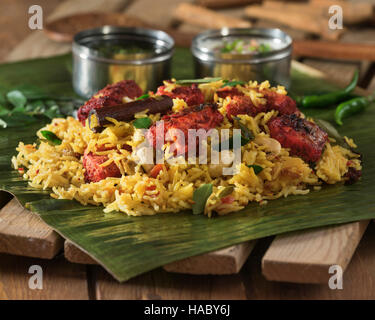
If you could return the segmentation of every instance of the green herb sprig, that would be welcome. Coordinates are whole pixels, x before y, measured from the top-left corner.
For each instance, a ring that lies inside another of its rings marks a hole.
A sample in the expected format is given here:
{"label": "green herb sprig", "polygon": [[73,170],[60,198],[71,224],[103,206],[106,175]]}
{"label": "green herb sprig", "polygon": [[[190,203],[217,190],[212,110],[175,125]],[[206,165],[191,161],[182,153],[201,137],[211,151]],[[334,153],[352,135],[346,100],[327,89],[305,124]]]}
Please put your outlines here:
{"label": "green herb sprig", "polygon": [[48,118],[51,119],[64,116],[73,115],[74,111],[77,107],[82,105],[84,101],[75,98],[67,97],[52,97],[40,91],[40,89],[32,87],[24,87],[26,88],[11,90],[4,96],[0,94],[0,128],[17,127],[36,122],[44,118]]}
{"label": "green herb sprig", "polygon": [[262,167],[258,165],[248,165],[246,166],[253,169],[255,174],[257,175],[258,174],[262,171],[263,171],[263,167]]}
{"label": "green herb sprig", "polygon": [[41,133],[44,138],[53,145],[61,145],[62,141],[61,139],[56,136],[57,135],[52,132],[47,130],[42,130]]}
{"label": "green herb sprig", "polygon": [[133,121],[133,126],[138,129],[147,129],[151,126],[152,122],[152,120],[151,119],[147,117],[142,117],[144,118],[139,118]]}
{"label": "green herb sprig", "polygon": [[198,188],[194,191],[193,198],[194,203],[192,207],[193,213],[193,214],[197,215],[198,214],[202,214],[204,211],[206,203],[208,199],[212,193],[213,189],[213,185],[211,184],[203,184]]}

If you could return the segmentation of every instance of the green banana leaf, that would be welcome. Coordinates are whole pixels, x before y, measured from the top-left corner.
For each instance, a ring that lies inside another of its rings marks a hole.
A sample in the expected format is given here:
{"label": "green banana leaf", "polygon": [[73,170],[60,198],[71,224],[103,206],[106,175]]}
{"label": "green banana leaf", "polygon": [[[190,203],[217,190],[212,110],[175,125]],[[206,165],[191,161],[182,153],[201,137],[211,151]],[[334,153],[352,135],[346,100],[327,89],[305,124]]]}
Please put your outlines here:
{"label": "green banana leaf", "polygon": [[[374,129],[375,109],[372,105],[368,110],[347,120],[344,127],[340,128],[340,133],[353,137],[359,146],[359,150],[363,155],[364,168],[362,181],[350,186],[336,185],[323,187],[322,191],[313,191],[305,196],[295,196],[271,201],[266,205],[251,204],[242,211],[221,217],[211,218],[186,212],[175,214],[161,214],[153,216],[129,217],[121,213],[104,214],[101,207],[83,206],[74,201],[56,200],[49,197],[49,192],[30,188],[11,167],[10,160],[19,141],[29,143],[35,140],[34,132],[44,124],[36,123],[17,128],[0,129],[0,188],[14,194],[22,204],[40,215],[42,219],[64,237],[69,239],[104,266],[117,280],[124,281],[145,272],[174,261],[226,247],[249,240],[297,230],[375,218],[374,190],[375,182],[375,167],[372,162],[375,157],[375,134]],[[71,85],[70,54],[57,57],[0,65],[0,93],[17,88],[37,88],[49,94],[69,96],[75,95]],[[335,88],[333,85],[294,70],[292,74],[292,90],[294,94],[316,91],[329,91]],[[178,79],[193,78],[193,64],[188,50],[177,49],[173,65],[173,76]],[[304,110],[309,115],[332,121],[333,109],[327,110]]]}

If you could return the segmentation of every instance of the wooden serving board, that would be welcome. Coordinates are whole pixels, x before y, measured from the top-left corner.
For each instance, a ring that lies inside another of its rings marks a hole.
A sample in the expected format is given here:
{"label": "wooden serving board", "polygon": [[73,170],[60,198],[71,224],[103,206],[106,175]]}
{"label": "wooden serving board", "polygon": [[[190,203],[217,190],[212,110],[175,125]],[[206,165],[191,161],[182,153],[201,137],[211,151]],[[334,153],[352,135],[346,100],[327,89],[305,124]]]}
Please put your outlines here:
{"label": "wooden serving board", "polygon": [[[318,230],[304,231],[297,234],[277,236],[270,246],[263,260],[263,272],[267,278],[272,280],[311,283],[326,282],[324,274],[329,263],[341,264],[344,270],[349,262],[367,225],[367,222],[358,222],[336,227],[329,227]],[[6,222],[0,222],[0,243],[6,243],[6,246],[0,246],[0,251],[9,253],[50,258],[61,249],[62,241],[50,228],[22,207],[13,199],[0,212],[0,218]],[[225,274],[238,272],[250,253],[255,243],[251,242],[197,257],[191,258],[165,266],[166,271],[183,272],[203,274],[208,273]],[[35,31],[15,48],[8,56],[8,61],[25,59],[64,53],[70,51],[70,45],[55,43],[45,37],[43,32]],[[109,1],[97,0],[88,2],[81,0],[75,1],[69,0],[63,2],[52,14],[50,18],[53,19],[74,13],[102,10],[108,12],[118,11],[123,8],[126,3],[120,0],[113,0]],[[127,9],[127,13],[137,15],[141,18],[149,17],[155,10],[155,1],[144,0],[132,3]],[[86,264],[95,262],[72,244],[66,241],[64,246],[66,258],[71,261]],[[322,77],[323,73],[302,64],[294,63],[293,66],[314,77]],[[50,248],[43,253],[38,254],[28,245],[37,239]],[[104,285],[108,279],[107,275],[97,282],[100,297],[105,297]],[[164,16],[154,23],[163,24],[169,27],[172,17],[168,18]],[[212,268],[208,272],[203,266],[210,263],[217,264],[216,269]],[[163,4],[176,6],[179,1],[162,0]],[[322,244],[332,244],[332,248],[321,250]],[[294,277],[284,271],[290,268],[294,269]],[[312,264],[319,266],[313,273],[309,268]],[[140,11],[140,2],[144,3]],[[327,261],[327,255],[332,257]],[[159,2],[157,6],[163,7]],[[23,228],[26,224],[29,228]],[[334,239],[342,239],[338,242]],[[314,259],[310,254],[314,253]],[[309,269],[309,273],[304,271]]]}

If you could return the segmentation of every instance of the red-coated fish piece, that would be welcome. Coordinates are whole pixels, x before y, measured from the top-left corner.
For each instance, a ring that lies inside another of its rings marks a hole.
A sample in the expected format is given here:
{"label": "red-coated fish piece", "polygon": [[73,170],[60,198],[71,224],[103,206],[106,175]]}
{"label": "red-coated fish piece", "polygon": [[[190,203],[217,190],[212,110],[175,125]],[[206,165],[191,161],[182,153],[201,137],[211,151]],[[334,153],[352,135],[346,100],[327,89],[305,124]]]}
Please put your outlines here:
{"label": "red-coated fish piece", "polygon": [[192,106],[199,105],[204,103],[204,96],[202,92],[195,83],[190,86],[185,86],[177,87],[170,92],[165,90],[165,86],[160,86],[157,91],[156,95],[166,95],[172,98],[176,98],[183,99],[186,103],[188,106]]}
{"label": "red-coated fish piece", "polygon": [[325,144],[328,139],[328,134],[315,124],[294,114],[292,115],[284,115],[271,119],[267,124],[270,131],[270,136],[279,141],[283,148],[290,148],[290,153],[301,158],[305,161],[310,163],[318,161],[321,157]]}
{"label": "red-coated fish piece", "polygon": [[126,97],[133,99],[142,95],[142,89],[132,80],[124,80],[111,85],[108,85],[97,93],[82,106],[78,109],[78,118],[84,125],[86,120],[91,109],[97,109],[108,106],[113,106],[118,105],[123,103],[123,98]]}
{"label": "red-coated fish piece", "polygon": [[[207,131],[218,126],[223,120],[223,116],[217,109],[217,105],[201,105],[185,109],[178,113],[163,116],[161,120],[164,120],[164,140],[167,141],[166,137],[168,137],[167,133],[169,132],[170,137],[176,144],[177,154],[185,154],[188,150],[188,130],[191,129],[197,129],[195,130],[203,129]],[[152,146],[156,148],[156,122],[150,128],[146,134],[146,137]],[[179,129],[184,135],[185,141],[184,145],[180,144],[177,136],[173,134],[173,129]]]}
{"label": "red-coated fish piece", "polygon": [[91,153],[85,153],[83,157],[83,165],[85,169],[85,182],[89,183],[90,182],[98,182],[108,177],[121,177],[121,173],[120,171],[114,162],[105,167],[99,166],[108,160],[108,156],[104,155],[96,155],[90,152]]}

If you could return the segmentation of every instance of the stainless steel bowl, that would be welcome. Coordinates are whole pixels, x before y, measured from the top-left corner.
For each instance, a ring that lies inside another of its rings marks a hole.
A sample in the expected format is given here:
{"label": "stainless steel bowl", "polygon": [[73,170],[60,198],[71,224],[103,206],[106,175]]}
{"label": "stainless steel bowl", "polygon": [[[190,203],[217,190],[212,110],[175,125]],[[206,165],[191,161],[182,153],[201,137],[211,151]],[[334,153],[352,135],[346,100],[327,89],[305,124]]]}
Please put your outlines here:
{"label": "stainless steel bowl", "polygon": [[[194,57],[196,77],[200,78],[205,77],[221,77],[226,79],[251,80],[256,80],[260,81],[269,80],[273,84],[281,84],[287,87],[290,85],[290,68],[292,48],[292,40],[289,35],[278,29],[248,28],[224,28],[219,30],[211,30],[201,33],[194,38],[191,49]],[[269,42],[274,49],[269,52],[261,53],[241,54],[223,53],[216,47],[225,40],[234,40],[236,39],[252,39]]]}
{"label": "stainless steel bowl", "polygon": [[[83,31],[75,35],[73,43],[73,86],[76,92],[80,95],[88,98],[108,84],[112,84],[121,80],[128,79],[134,80],[144,90],[154,90],[162,81],[170,77],[170,69],[171,59],[174,49],[174,41],[169,35],[162,31],[140,28],[130,28],[107,26]],[[123,48],[117,52],[112,48]],[[140,48],[138,51],[133,48]]]}

